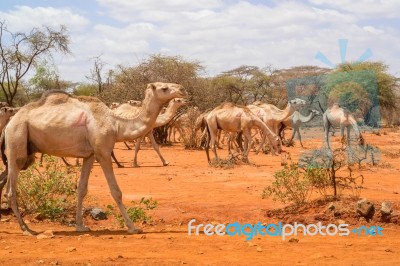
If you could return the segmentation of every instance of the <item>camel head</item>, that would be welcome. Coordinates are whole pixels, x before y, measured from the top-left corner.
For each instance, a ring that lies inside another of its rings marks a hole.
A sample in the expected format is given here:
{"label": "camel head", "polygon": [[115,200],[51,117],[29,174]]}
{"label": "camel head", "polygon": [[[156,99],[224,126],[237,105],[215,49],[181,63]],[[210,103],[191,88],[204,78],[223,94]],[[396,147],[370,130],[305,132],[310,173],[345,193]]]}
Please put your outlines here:
{"label": "camel head", "polygon": [[110,109],[115,109],[116,108],[121,104],[117,102],[114,102],[110,104]]}
{"label": "camel head", "polygon": [[298,98],[293,99],[288,101],[288,105],[295,110],[298,110],[306,105],[306,101]]}
{"label": "camel head", "polygon": [[186,98],[188,95],[186,91],[183,86],[179,84],[174,83],[154,82],[156,83],[151,83],[147,85],[146,94],[146,98],[148,94],[152,94],[155,99],[160,103],[165,103],[174,98]]}
{"label": "camel head", "polygon": [[184,98],[174,98],[176,99],[172,99],[169,104],[169,105],[173,106],[173,105],[178,107],[179,109],[179,107],[187,104],[189,102]]}
{"label": "camel head", "polygon": [[17,113],[20,108],[5,107],[1,107],[0,110],[0,115],[3,116],[10,117]]}
{"label": "camel head", "polygon": [[320,112],[314,109],[313,108],[310,112],[314,115],[312,116],[317,116],[322,115]]}
{"label": "camel head", "polygon": [[129,100],[127,103],[131,105],[136,107],[140,107],[142,105],[142,101],[133,100]]}
{"label": "camel head", "polygon": [[281,139],[280,137],[276,135],[277,136],[273,137],[272,146],[273,154],[276,155],[281,154],[282,150],[282,144]]}

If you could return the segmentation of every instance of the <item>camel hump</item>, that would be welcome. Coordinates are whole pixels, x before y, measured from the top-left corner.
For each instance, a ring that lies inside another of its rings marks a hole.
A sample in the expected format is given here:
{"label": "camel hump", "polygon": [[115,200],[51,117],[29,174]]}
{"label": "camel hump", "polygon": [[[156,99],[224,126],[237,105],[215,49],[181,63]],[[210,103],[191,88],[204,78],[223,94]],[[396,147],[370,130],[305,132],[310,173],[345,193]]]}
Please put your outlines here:
{"label": "camel hump", "polygon": [[51,90],[44,92],[39,100],[33,103],[36,107],[43,106],[41,105],[48,104],[56,105],[61,104],[66,102],[71,98],[76,99],[82,102],[100,102],[102,101],[95,97],[85,96],[75,96],[68,93],[64,91],[58,90]]}

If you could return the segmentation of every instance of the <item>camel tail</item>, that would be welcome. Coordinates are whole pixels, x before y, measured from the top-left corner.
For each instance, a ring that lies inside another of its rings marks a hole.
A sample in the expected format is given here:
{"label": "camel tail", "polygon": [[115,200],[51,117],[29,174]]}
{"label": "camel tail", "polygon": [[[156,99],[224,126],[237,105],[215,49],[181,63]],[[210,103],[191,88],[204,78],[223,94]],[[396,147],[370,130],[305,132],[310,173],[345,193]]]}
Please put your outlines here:
{"label": "camel tail", "polygon": [[203,136],[205,132],[206,133],[206,137],[205,150],[208,162],[210,163],[209,149],[210,147],[209,148],[210,142],[210,135],[211,137],[210,130],[208,124],[209,123],[205,123],[205,127],[203,135],[202,133]]}
{"label": "camel tail", "polygon": [[5,152],[5,131],[3,128],[0,138],[0,142],[1,148],[0,146],[1,151],[1,155],[3,163],[7,168],[8,162]]}

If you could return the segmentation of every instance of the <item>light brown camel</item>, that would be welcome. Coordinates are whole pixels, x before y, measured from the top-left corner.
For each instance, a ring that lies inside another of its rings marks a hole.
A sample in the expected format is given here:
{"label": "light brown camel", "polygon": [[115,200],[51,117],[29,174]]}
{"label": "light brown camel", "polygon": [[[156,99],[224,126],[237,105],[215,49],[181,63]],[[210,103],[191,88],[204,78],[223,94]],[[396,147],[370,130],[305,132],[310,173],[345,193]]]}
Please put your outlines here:
{"label": "light brown camel", "polygon": [[129,217],[122,201],[122,193],[116,181],[112,165],[111,156],[115,143],[138,138],[146,134],[153,128],[159,113],[165,103],[174,98],[188,96],[182,85],[157,82],[148,84],[143,105],[139,113],[133,116],[119,116],[114,114],[106,105],[96,98],[92,97],[80,97],[72,96],[64,92],[53,92],[45,93],[38,101],[25,105],[8,123],[1,138],[2,159],[6,164],[6,169],[0,176],[0,181],[8,176],[7,191],[8,201],[24,233],[35,234],[27,225],[22,218],[18,209],[16,196],[18,175],[20,171],[27,168],[34,160],[35,151],[62,157],[75,157],[84,158],[78,187],[76,221],[76,231],[88,231],[89,229],[84,225],[82,217],[83,211],[83,200],[87,193],[89,175],[95,159],[99,162],[106,178],[112,195],[128,228],[128,233],[138,233],[142,231],[135,227]]}
{"label": "light brown camel", "polygon": [[[304,100],[297,98],[288,101],[286,108],[282,110],[271,104],[267,104],[260,101],[257,101],[252,104],[247,106],[254,114],[258,117],[271,129],[273,133],[279,136],[279,130],[281,127],[281,123],[287,118],[306,104]],[[263,147],[260,145],[257,152]]]}
{"label": "light brown camel", "polygon": [[[168,124],[175,115],[178,108],[188,103],[187,102],[186,100],[181,98],[175,98],[170,101],[167,108],[166,108],[164,113],[160,114],[157,118],[154,128],[156,128]],[[159,146],[155,140],[153,134],[153,130],[152,130],[145,136],[149,137],[150,140],[153,148],[157,153],[164,166],[166,166],[170,163],[164,159],[160,151]],[[137,162],[137,156],[140,149],[140,145],[144,137],[140,137],[142,138],[136,140],[135,149],[135,153],[134,158],[132,164],[133,167],[139,167],[139,166]]]}
{"label": "light brown camel", "polygon": [[329,149],[330,148],[329,141],[328,136],[329,138],[329,131],[330,127],[340,127],[342,140],[343,140],[344,136],[344,130],[346,127],[347,133],[347,144],[350,149],[350,127],[352,127],[356,134],[357,142],[359,145],[363,146],[365,142],[363,137],[358,127],[356,120],[352,114],[348,111],[341,107],[336,103],[335,103],[325,111],[323,115],[323,119],[325,138],[325,143]]}
{"label": "light brown camel", "polygon": [[288,140],[288,145],[290,144],[294,137],[297,132],[300,143],[302,148],[303,146],[301,138],[300,130],[299,130],[301,125],[309,122],[315,117],[321,115],[319,111],[313,109],[313,110],[310,111],[309,115],[305,116],[300,113],[299,111],[295,111],[291,116],[285,119],[282,123],[282,125],[279,131],[279,134],[282,139],[282,134],[285,129],[288,128],[292,128],[292,135],[289,141]]}
{"label": "light brown camel", "polygon": [[209,146],[213,149],[215,157],[218,160],[216,149],[216,141],[218,129],[221,129],[230,132],[242,132],[245,137],[243,159],[248,162],[249,147],[251,142],[251,128],[256,126],[262,130],[264,134],[262,144],[265,142],[265,137],[268,137],[274,149],[277,153],[281,153],[281,145],[280,138],[270,130],[270,128],[260,119],[250,111],[250,109],[244,106],[239,106],[232,103],[223,103],[215,108],[207,115],[206,120],[209,136],[210,134],[210,145],[206,145],[206,153],[208,161],[210,162],[209,151]]}
{"label": "light brown camel", "polygon": [[[251,110],[259,117],[260,117],[265,124],[276,134],[280,133],[279,132],[281,122],[283,121],[306,104],[306,101],[296,98],[288,101],[286,108],[282,110],[275,106],[271,104],[267,104],[260,101],[257,101],[252,104],[247,106]],[[253,108],[256,106],[262,108],[264,112],[257,108]]]}
{"label": "light brown camel", "polygon": [[193,116],[198,117],[200,114],[199,108],[197,106],[191,107],[186,111],[186,112],[181,115],[174,121],[173,122],[169,128],[168,136],[168,140],[171,142],[171,136],[173,137],[172,142],[176,142],[176,137],[175,139],[176,131],[180,132],[179,133],[179,137],[182,141],[183,140],[184,132],[184,127],[188,127],[189,121]]}
{"label": "light brown camel", "polygon": [[20,108],[5,107],[1,107],[0,110],[0,132],[2,132],[2,131],[9,121],[11,117],[17,113],[19,109]]}

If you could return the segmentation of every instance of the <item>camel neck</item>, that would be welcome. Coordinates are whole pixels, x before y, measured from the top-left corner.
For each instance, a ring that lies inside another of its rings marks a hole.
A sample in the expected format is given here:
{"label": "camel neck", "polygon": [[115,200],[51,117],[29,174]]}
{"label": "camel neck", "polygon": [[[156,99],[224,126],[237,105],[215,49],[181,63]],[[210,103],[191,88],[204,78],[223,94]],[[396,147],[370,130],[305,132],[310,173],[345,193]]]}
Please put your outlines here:
{"label": "camel neck", "polygon": [[119,116],[115,117],[116,121],[115,122],[117,130],[117,141],[121,141],[134,140],[146,134],[153,128],[158,115],[160,112],[162,107],[162,103],[159,103],[153,96],[151,91],[148,91],[144,100],[142,106],[138,111],[133,117],[123,117]]}
{"label": "camel neck", "polygon": [[302,123],[306,123],[310,121],[314,118],[314,114],[311,112],[308,116],[304,116],[300,115],[300,119]]}
{"label": "camel neck", "polygon": [[280,120],[282,121],[288,118],[293,112],[289,103],[288,103],[284,110],[280,109],[278,109],[277,112],[273,112],[273,114],[276,120]]}
{"label": "camel neck", "polygon": [[158,116],[154,127],[158,127],[162,126],[166,124],[175,116],[176,112],[179,107],[175,104],[171,103],[167,108],[164,114]]}

